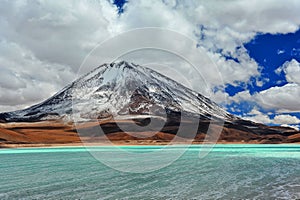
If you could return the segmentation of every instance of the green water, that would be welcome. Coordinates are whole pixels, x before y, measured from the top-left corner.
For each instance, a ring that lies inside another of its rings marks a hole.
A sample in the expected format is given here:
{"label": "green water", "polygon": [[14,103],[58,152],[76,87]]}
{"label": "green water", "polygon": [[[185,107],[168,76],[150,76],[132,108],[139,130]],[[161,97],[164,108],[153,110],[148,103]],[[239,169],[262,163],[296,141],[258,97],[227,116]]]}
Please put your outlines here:
{"label": "green water", "polygon": [[[0,150],[0,199],[300,199],[300,145],[217,145],[206,157],[199,159],[199,153],[200,145],[193,145],[178,159],[170,165],[153,172],[141,173],[129,173],[117,171],[103,164],[96,159],[83,147],[47,148],[5,149]],[[162,148],[155,146],[137,146],[133,147],[121,147],[121,149],[135,153],[144,153],[156,151]],[[94,147],[89,150],[101,153],[115,151],[113,147]],[[170,154],[179,151],[183,147],[178,146],[168,149]]]}

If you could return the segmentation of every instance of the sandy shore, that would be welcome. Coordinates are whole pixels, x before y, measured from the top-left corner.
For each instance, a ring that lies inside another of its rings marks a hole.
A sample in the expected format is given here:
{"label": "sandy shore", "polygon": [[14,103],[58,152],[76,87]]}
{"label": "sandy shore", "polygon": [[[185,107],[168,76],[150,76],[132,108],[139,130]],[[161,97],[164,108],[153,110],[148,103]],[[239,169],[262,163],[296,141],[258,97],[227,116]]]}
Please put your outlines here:
{"label": "sandy shore", "polygon": [[[86,144],[80,143],[68,143],[60,144],[62,143],[42,144],[0,144],[0,148],[47,148],[68,147],[79,147],[98,146],[145,146],[150,145],[148,146],[171,145],[204,145],[213,144],[215,143],[208,143],[198,142],[186,143],[182,142],[174,143],[170,144],[170,142],[162,141],[146,141],[142,140],[140,141],[134,140],[136,141],[129,141],[131,142],[125,141],[120,141],[109,143],[84,143]],[[247,142],[233,142],[219,141],[215,144],[265,144],[267,143],[261,143],[257,141]],[[286,144],[293,144],[300,145],[300,141],[296,143],[281,143],[277,145]]]}

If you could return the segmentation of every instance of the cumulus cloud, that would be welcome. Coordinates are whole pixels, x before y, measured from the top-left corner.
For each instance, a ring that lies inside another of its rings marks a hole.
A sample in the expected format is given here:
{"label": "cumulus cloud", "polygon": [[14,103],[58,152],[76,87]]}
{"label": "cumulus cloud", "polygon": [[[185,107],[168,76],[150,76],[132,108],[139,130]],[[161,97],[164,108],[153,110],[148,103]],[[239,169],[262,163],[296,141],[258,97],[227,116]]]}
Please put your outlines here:
{"label": "cumulus cloud", "polygon": [[295,116],[293,116],[285,114],[283,115],[279,115],[275,116],[273,122],[276,124],[300,124],[300,119],[299,119]]}
{"label": "cumulus cloud", "polygon": [[300,63],[293,59],[290,61],[285,62],[282,66],[274,71],[278,74],[284,73],[285,77],[288,82],[286,85],[280,86],[275,86],[254,94],[252,95],[247,91],[243,91],[238,93],[232,97],[229,97],[230,101],[236,102],[240,102],[245,101],[254,103],[265,109],[274,110],[278,113],[291,112],[300,112],[300,104],[299,100],[300,94]]}
{"label": "cumulus cloud", "polygon": [[295,83],[300,84],[300,64],[297,60],[293,59],[290,61],[286,61],[282,66],[275,70],[276,73],[278,74],[282,72],[286,73],[285,74],[286,80],[291,83]]}
{"label": "cumulus cloud", "polygon": [[122,30],[129,30],[134,28],[149,27],[159,27],[168,28],[174,30],[191,37],[196,39],[194,34],[195,28],[195,24],[185,17],[183,13],[176,9],[177,3],[175,2],[171,3],[171,2],[158,1],[152,0],[149,1],[145,0],[140,1],[130,1],[126,4],[125,11],[120,17],[118,23]]}
{"label": "cumulus cloud", "polygon": [[[295,31],[298,27],[300,20],[297,18],[298,12],[297,12],[300,7],[295,1],[278,2],[276,5],[272,4],[272,1],[263,1],[255,0],[250,2],[245,0],[239,1],[231,1],[229,4],[228,1],[218,1],[218,3],[211,1],[201,1],[195,1],[192,3],[186,3],[192,5],[189,10],[186,11],[186,14],[198,21],[208,24],[211,23],[211,26],[227,26],[231,28],[240,32],[252,32],[250,31],[265,32],[276,33],[280,32],[285,33]],[[182,6],[182,10],[188,7],[186,6]],[[197,12],[190,12],[194,8]],[[269,19],[277,23],[270,23]],[[282,13],[279,17],[278,13]],[[201,13],[200,16],[196,14]]]}
{"label": "cumulus cloud", "polygon": [[300,86],[297,84],[291,83],[286,84],[286,85],[279,87],[278,86],[272,87],[268,89],[258,93],[253,96],[252,101],[254,101],[263,107],[267,109],[274,109],[278,112],[299,112],[300,110],[300,103],[298,99],[299,99],[300,95]]}
{"label": "cumulus cloud", "polygon": [[249,113],[247,114],[251,116],[244,116],[243,118],[247,120],[253,121],[257,123],[259,123],[270,124],[272,121],[269,116],[261,112],[256,108],[252,108],[254,109]]}
{"label": "cumulus cloud", "polygon": [[7,40],[23,46],[33,52],[37,59],[51,63],[58,63],[72,67],[76,71],[80,64],[89,51],[98,43],[111,36],[110,23],[107,18],[112,22],[117,17],[116,8],[106,1],[101,1],[98,3],[95,1],[70,1],[66,0],[58,1],[13,1],[1,1],[0,13],[0,35]]}
{"label": "cumulus cloud", "polygon": [[258,108],[254,107],[248,114],[243,117],[244,119],[253,121],[258,123],[271,124],[275,124],[293,128],[297,129],[298,128],[300,123],[300,119],[295,116],[294,116],[287,114],[283,114],[275,115],[274,118],[270,118],[269,115],[264,113],[260,111],[259,110]]}
{"label": "cumulus cloud", "polygon": [[252,95],[247,91],[243,91],[238,93],[231,97],[228,97],[229,102],[233,102],[237,103],[244,102],[248,102],[259,106],[265,109],[270,110],[275,110],[277,114],[278,113],[291,112],[300,112],[300,104],[298,100],[300,96],[300,88],[298,84],[293,83],[289,83],[285,85],[280,87],[278,86],[272,87],[270,88],[254,94]]}
{"label": "cumulus cloud", "polygon": [[237,93],[233,96],[232,97],[228,97],[228,99],[232,102],[239,103],[237,102],[248,101],[253,101],[253,100],[255,101],[249,91],[245,90],[247,91],[242,91]]}
{"label": "cumulus cloud", "polygon": [[31,105],[33,103],[37,103],[52,95],[74,79],[75,75],[73,71],[68,66],[64,66],[59,64],[44,62],[37,59],[32,52],[15,43],[9,42],[2,40],[0,43],[0,68],[1,72],[0,77],[0,88],[1,110],[10,110],[16,108],[20,108]]}
{"label": "cumulus cloud", "polygon": [[300,112],[300,104],[299,100],[300,94],[300,83],[299,79],[300,75],[300,63],[293,59],[290,61],[285,62],[282,66],[275,70],[276,74],[284,73],[286,79],[289,83],[283,86],[276,86],[260,92],[254,95],[252,99],[252,97],[247,100],[253,100],[263,107],[267,109],[274,109],[278,112]]}

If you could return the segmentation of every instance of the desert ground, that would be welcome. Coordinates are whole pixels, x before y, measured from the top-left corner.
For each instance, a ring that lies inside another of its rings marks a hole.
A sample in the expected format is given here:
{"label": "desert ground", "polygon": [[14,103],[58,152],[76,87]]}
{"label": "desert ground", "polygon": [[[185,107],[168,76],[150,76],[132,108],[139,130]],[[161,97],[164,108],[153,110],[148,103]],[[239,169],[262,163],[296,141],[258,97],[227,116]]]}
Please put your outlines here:
{"label": "desert ground", "polygon": [[[123,132],[117,125],[117,123],[130,127],[132,121],[123,120],[117,121],[94,121],[76,124],[72,123],[65,123],[58,121],[27,122],[5,123],[0,123],[0,148],[27,147],[68,146],[78,146],[91,145],[95,146],[102,145],[155,145],[178,144],[197,144],[208,143],[217,140],[217,143],[245,143],[250,144],[279,143],[300,143],[300,132],[283,127],[273,127],[273,129],[282,130],[280,134],[269,133],[263,134],[259,134],[248,132],[250,131],[228,126],[220,127],[216,124],[211,124],[209,128],[213,131],[223,130],[217,139],[212,138],[215,136],[206,135],[205,128],[200,123],[197,134],[193,137],[179,137],[175,136],[178,129],[176,126],[170,126],[166,127],[160,131],[156,132],[151,131],[143,132],[132,130],[129,132]],[[103,133],[99,132],[100,126]]]}

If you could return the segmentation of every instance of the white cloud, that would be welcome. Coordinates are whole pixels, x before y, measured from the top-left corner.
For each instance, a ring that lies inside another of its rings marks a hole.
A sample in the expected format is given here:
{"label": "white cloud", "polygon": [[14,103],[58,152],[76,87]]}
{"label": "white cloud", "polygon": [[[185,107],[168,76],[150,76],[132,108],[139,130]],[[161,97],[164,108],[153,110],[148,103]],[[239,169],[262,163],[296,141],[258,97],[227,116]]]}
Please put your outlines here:
{"label": "white cloud", "polygon": [[[236,85],[242,82],[248,82],[251,76],[259,77],[259,67],[255,61],[250,58],[242,43],[252,40],[257,33],[285,33],[297,31],[300,23],[300,4],[294,0],[275,3],[271,1],[228,1],[159,1],[153,0],[129,1],[125,6],[125,12],[119,16],[116,7],[108,1],[70,1],[66,0],[58,1],[15,1],[3,0],[0,7],[0,61],[1,77],[0,82],[1,94],[0,111],[29,105],[47,97],[73,79],[78,68],[85,57],[95,45],[110,37],[133,28],[152,27],[158,27],[167,28],[184,34],[198,41],[200,45],[217,65],[225,83]],[[282,88],[273,88],[255,95],[255,100],[266,104],[272,108],[288,110],[299,108],[294,95],[299,95],[295,70],[292,66],[286,68],[287,79],[294,82]],[[212,87],[222,83],[210,70],[205,64],[202,68],[207,68],[207,73],[205,77]],[[235,101],[248,100],[254,98],[247,92],[242,92],[231,98]],[[39,94],[30,94],[30,87],[35,91],[40,91]],[[215,95],[217,99],[223,95],[229,96],[223,92]],[[194,87],[200,87],[194,79]],[[278,100],[271,97],[278,94]],[[179,70],[185,67],[178,65]],[[175,45],[180,41],[174,41]],[[264,84],[258,81],[258,85]],[[226,59],[231,57],[235,59]]]}
{"label": "white cloud", "polygon": [[214,93],[212,93],[212,96],[210,98],[215,102],[222,105],[222,103],[224,107],[225,106],[229,97],[228,93],[224,92],[226,91],[219,90]]}
{"label": "white cloud", "polygon": [[239,102],[245,101],[249,101],[253,100],[253,98],[249,92],[250,91],[245,90],[247,91],[243,91],[239,92],[238,93],[231,97],[229,97],[229,99],[230,101],[238,103]]}
{"label": "white cloud", "polygon": [[142,0],[140,1],[129,1],[126,5],[125,11],[120,17],[118,22],[124,31],[129,30],[134,28],[149,27],[159,27],[168,28],[179,32],[187,35],[196,39],[193,33],[195,30],[195,24],[190,21],[184,16],[182,12],[178,12],[178,10],[174,8],[174,3],[169,4],[162,1],[157,1],[153,0],[153,1]]}
{"label": "white cloud", "polygon": [[269,116],[261,112],[256,108],[252,108],[254,109],[249,113],[248,113],[250,116],[243,117],[244,119],[256,122],[257,123],[269,124],[273,122],[272,121]]}
{"label": "white cloud", "polygon": [[283,64],[283,70],[285,73],[286,78],[288,82],[293,83],[295,83],[300,84],[300,64],[297,60],[293,59],[289,62],[288,61]]}
{"label": "white cloud", "polygon": [[[247,91],[243,91],[238,93],[232,97],[229,97],[230,100],[238,103],[239,102],[245,101],[254,103],[266,109],[270,109],[274,110],[278,113],[291,112],[300,112],[300,104],[299,100],[300,94],[300,63],[293,59],[291,61],[287,61],[280,67],[275,70],[276,73],[279,74],[283,72],[285,75],[286,79],[289,83],[285,85],[281,86],[275,86],[254,94],[252,95]],[[269,80],[264,80],[267,81]]]}
{"label": "white cloud", "polygon": [[298,84],[290,83],[280,87],[276,86],[263,91],[256,94],[252,97],[248,99],[251,101],[251,99],[257,103],[261,106],[267,109],[274,109],[278,111],[276,112],[299,112],[300,110],[300,104],[299,100],[300,94],[300,87]]}
{"label": "white cloud", "polygon": [[97,43],[106,39],[112,35],[110,25],[110,21],[114,21],[117,17],[116,8],[106,1],[99,1],[99,4],[95,1],[70,1],[66,0],[56,1],[13,1],[1,1],[0,13],[0,36],[6,40],[22,46],[31,51],[39,60],[51,63],[58,63],[72,67],[76,71],[87,54]]}
{"label": "white cloud", "polygon": [[219,71],[222,76],[224,83],[225,84],[229,83],[233,85],[238,85],[240,81],[241,82],[248,82],[251,76],[257,76],[259,75],[257,63],[249,57],[247,53],[243,52],[244,53],[239,53],[238,60],[239,58],[239,62],[237,62],[233,60],[226,60],[226,59],[222,54],[213,52],[208,52],[208,54],[212,59],[218,67]]}
{"label": "white cloud", "polygon": [[278,55],[285,53],[285,50],[284,49],[280,50],[282,49],[278,49],[277,52]]}
{"label": "white cloud", "polygon": [[253,99],[263,107],[269,109],[274,109],[278,112],[300,112],[300,104],[299,100],[300,94],[300,63],[293,59],[290,61],[288,61],[274,71],[278,74],[284,72],[286,79],[289,83],[285,85],[280,87],[276,86],[263,91],[258,93],[253,96]]}
{"label": "white cloud", "polygon": [[274,110],[278,113],[289,112],[299,112],[300,110],[300,103],[298,99],[299,99],[300,95],[300,87],[298,84],[290,83],[283,86],[279,87],[278,86],[272,87],[268,89],[252,95],[247,91],[243,91],[238,93],[233,96],[228,98],[230,102],[240,103],[241,102],[249,102],[253,104],[255,104],[266,109],[269,109]]}
{"label": "white cloud", "polygon": [[[294,124],[300,124],[300,119],[294,116],[287,114],[279,114],[282,113],[294,113],[299,112],[300,105],[298,101],[298,97],[300,97],[300,87],[296,84],[288,84],[281,87],[274,87],[264,91],[260,93],[257,93],[251,96],[248,91],[243,91],[238,93],[232,97],[228,97],[229,102],[234,102],[238,103],[243,102],[247,102],[253,105],[256,105],[250,112],[241,116],[245,119],[253,121],[258,123],[271,124],[276,124],[280,125],[285,124],[290,127],[297,128]],[[259,110],[256,106],[266,109],[270,109],[275,110],[276,116],[272,119],[268,116],[274,113],[272,112],[264,113]]]}
{"label": "white cloud", "polygon": [[239,33],[251,32],[286,33],[296,31],[300,23],[299,12],[300,6],[298,2],[291,0],[283,2],[279,2],[275,5],[273,1],[269,0],[263,1],[258,0],[250,1],[244,0],[227,2],[229,1],[207,1],[203,0],[201,1],[197,1],[189,2],[184,5],[180,6],[182,11],[194,21],[200,24],[210,24],[210,26],[219,28],[228,27],[231,29],[235,30]]}
{"label": "white cloud", "polygon": [[290,114],[286,114],[274,115],[276,116],[272,119],[266,114],[261,112],[258,108],[254,107],[252,110],[243,117],[241,118],[248,120],[250,120],[258,123],[269,124],[276,124],[287,127],[291,127],[297,129],[299,125],[300,121],[296,116],[288,115]]}
{"label": "white cloud", "polygon": [[0,43],[0,68],[1,72],[0,77],[0,87],[1,111],[7,111],[28,106],[37,103],[54,94],[64,86],[69,83],[75,78],[75,74],[70,67],[52,63],[52,64],[38,60],[29,50],[22,47],[15,43],[5,41],[1,40]]}
{"label": "white cloud", "polygon": [[285,114],[283,115],[276,115],[274,118],[273,122],[276,124],[300,124],[300,119],[299,119],[295,116],[293,116]]}

